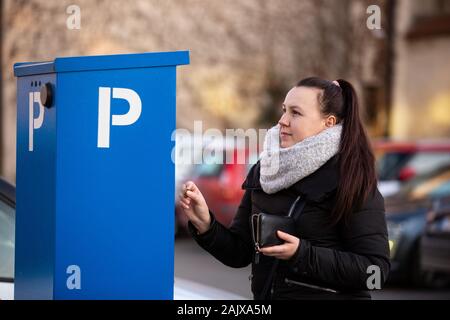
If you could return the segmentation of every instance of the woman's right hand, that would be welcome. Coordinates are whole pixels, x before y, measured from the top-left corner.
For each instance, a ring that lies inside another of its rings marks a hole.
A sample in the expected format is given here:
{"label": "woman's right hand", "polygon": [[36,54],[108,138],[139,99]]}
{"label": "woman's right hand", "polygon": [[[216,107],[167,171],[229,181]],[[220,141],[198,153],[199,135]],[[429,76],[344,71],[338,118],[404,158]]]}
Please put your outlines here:
{"label": "woman's right hand", "polygon": [[206,232],[210,227],[211,222],[211,218],[209,213],[209,209],[204,198],[202,194],[196,185],[191,181],[189,181],[182,185],[181,192],[179,195],[179,203],[184,212],[189,220],[196,228],[199,234]]}

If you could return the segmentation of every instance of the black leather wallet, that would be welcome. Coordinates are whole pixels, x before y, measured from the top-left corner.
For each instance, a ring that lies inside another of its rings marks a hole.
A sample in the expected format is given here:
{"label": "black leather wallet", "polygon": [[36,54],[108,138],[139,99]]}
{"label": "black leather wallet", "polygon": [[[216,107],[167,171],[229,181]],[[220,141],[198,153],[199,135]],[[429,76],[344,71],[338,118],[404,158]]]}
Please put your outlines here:
{"label": "black leather wallet", "polygon": [[265,213],[262,212],[257,214],[253,214],[251,218],[251,224],[253,240],[256,248],[257,249],[270,246],[283,244],[285,242],[277,236],[277,229],[293,235],[295,234],[295,220],[293,216],[294,210],[297,203],[300,199],[299,195],[292,205],[289,211],[288,215],[277,215]]}
{"label": "black leather wallet", "polygon": [[277,237],[276,231],[279,230],[290,234],[294,234],[295,232],[294,220],[291,217],[274,215],[265,213],[260,213],[252,215],[252,223],[254,236],[254,240],[255,244],[260,248],[270,246],[282,244],[284,241]]}

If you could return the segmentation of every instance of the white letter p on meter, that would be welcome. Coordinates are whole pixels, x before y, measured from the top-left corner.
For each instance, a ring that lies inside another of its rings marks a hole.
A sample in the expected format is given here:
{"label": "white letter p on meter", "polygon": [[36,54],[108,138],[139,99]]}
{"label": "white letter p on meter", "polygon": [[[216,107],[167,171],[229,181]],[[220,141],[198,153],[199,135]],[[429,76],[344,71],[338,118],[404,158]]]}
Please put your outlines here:
{"label": "white letter p on meter", "polygon": [[[142,109],[142,103],[140,97],[134,90],[125,88],[119,88],[99,87],[99,102],[98,125],[98,140],[97,144],[98,148],[109,148],[110,144],[110,126],[127,126],[133,124],[139,119]],[[129,105],[129,110],[126,114],[118,115],[112,115],[112,122],[111,119],[111,88],[112,90],[112,99],[123,99],[127,101]]]}

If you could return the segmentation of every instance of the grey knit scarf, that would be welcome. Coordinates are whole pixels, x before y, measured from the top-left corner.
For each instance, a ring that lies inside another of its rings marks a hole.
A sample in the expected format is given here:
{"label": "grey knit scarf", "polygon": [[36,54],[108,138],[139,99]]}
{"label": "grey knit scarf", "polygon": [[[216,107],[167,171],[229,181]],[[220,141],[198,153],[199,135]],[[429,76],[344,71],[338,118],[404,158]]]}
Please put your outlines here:
{"label": "grey knit scarf", "polygon": [[279,135],[280,129],[279,124],[269,129],[266,135],[264,143],[263,151],[260,156],[260,181],[263,191],[269,194],[272,194],[284,189],[288,188],[300,180],[316,171],[332,157],[338,153],[342,130],[342,123],[339,123],[299,142],[287,148],[281,148]]}

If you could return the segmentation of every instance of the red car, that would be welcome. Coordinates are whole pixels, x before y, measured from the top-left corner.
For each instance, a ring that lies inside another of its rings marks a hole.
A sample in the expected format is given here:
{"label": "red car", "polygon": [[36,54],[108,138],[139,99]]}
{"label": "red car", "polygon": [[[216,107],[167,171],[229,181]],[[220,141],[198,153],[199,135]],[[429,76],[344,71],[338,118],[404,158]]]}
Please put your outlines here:
{"label": "red car", "polygon": [[[214,163],[210,164],[205,163],[198,165],[194,168],[192,176],[189,180],[193,181],[198,187],[202,193],[207,203],[209,208],[215,215],[216,219],[224,225],[229,226],[235,215],[243,195],[244,191],[241,187],[251,166],[256,163],[256,159],[255,155],[249,155],[248,149],[234,149],[232,150],[224,151],[223,159],[222,163],[218,164]],[[181,208],[177,204],[176,211],[176,218],[178,226],[184,231],[187,227],[187,219]],[[245,156],[245,162],[241,164],[237,162],[239,153]],[[231,163],[226,163],[226,152],[231,152],[232,159]]]}
{"label": "red car", "polygon": [[400,188],[403,183],[413,178],[427,174],[438,168],[450,165],[450,139],[443,141],[417,141],[413,142],[395,141],[374,141],[373,146],[377,159],[377,171],[379,183],[379,189],[383,196],[387,196],[394,195]]}

